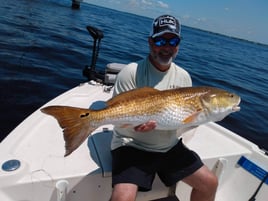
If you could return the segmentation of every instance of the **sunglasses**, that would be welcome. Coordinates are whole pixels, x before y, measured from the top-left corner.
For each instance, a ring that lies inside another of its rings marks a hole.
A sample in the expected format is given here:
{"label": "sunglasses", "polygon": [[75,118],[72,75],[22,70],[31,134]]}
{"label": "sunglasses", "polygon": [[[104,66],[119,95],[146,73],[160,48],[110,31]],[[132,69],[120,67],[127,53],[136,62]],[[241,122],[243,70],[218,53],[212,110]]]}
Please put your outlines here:
{"label": "sunglasses", "polygon": [[172,39],[168,39],[161,37],[157,37],[152,39],[154,43],[155,46],[160,47],[164,46],[168,43],[170,46],[174,47],[178,46],[181,40],[182,39],[178,37],[170,38]]}

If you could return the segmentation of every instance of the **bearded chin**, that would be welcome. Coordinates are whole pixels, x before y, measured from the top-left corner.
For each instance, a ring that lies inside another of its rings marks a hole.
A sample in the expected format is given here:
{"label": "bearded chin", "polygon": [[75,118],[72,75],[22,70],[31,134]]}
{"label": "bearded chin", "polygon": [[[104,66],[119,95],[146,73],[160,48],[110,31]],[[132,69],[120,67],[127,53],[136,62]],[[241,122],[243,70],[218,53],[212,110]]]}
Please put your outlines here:
{"label": "bearded chin", "polygon": [[158,57],[157,60],[159,63],[160,64],[166,66],[171,64],[173,60],[173,57],[171,57],[168,59],[164,59],[160,57]]}
{"label": "bearded chin", "polygon": [[[151,53],[150,53],[154,60],[161,65],[166,66],[172,65],[171,64],[176,57],[176,56],[178,52],[179,51],[175,52],[164,52],[166,51],[160,52],[156,52],[151,49]],[[169,56],[166,55],[169,54]]]}

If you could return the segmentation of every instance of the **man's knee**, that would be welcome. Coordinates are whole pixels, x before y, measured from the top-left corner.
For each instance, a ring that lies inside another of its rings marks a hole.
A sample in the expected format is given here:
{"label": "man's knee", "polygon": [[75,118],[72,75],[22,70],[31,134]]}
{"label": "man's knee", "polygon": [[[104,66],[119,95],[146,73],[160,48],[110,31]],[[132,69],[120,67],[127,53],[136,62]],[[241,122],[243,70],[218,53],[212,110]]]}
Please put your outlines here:
{"label": "man's knee", "polygon": [[113,189],[112,195],[110,201],[135,201],[138,188],[137,185],[133,184],[123,183],[121,184],[116,184]]}
{"label": "man's knee", "polygon": [[208,189],[205,190],[212,192],[216,192],[218,185],[218,179],[215,174],[214,174],[211,172],[210,171],[207,175],[207,179],[205,180],[205,184],[207,184],[203,186]]}
{"label": "man's knee", "polygon": [[191,175],[183,180],[195,189],[204,192],[215,192],[218,186],[218,180],[214,173],[213,173],[205,166],[203,166],[192,175]]}

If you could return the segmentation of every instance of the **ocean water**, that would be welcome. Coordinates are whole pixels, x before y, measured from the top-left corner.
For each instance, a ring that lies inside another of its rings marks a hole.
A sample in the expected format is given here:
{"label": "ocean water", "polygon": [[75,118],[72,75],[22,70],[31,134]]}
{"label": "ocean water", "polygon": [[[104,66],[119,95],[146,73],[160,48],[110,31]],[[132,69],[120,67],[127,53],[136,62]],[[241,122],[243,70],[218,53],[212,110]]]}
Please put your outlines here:
{"label": "ocean water", "polygon": [[[10,1],[0,0],[1,4],[0,11],[1,15],[0,20],[0,50],[0,104],[1,110],[0,139],[2,139],[25,118],[48,101],[56,96],[86,80],[82,75],[82,71],[85,65],[90,65],[93,41],[86,29],[87,25],[95,26],[103,31],[104,37],[101,42],[101,47],[97,64],[98,69],[103,70],[107,63],[114,62],[127,63],[141,59],[148,54],[147,38],[149,33],[152,19],[144,17],[95,6],[82,2],[80,10],[71,10],[71,0],[14,0]],[[219,123],[227,128],[252,141],[263,148],[268,149],[268,122],[266,118],[268,110],[267,106],[268,96],[268,46],[229,37],[188,27],[182,25],[182,32],[183,38],[178,56],[175,62],[186,69],[192,75],[194,86],[205,85],[220,87],[234,92],[242,97],[241,111],[231,115]]]}

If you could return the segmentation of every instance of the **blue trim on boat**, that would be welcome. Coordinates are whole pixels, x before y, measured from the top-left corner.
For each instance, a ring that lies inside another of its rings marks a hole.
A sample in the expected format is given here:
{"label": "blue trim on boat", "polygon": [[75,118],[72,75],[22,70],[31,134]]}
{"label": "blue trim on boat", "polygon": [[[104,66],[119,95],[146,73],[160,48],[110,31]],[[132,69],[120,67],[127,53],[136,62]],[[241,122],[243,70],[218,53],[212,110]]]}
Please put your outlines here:
{"label": "blue trim on boat", "polygon": [[[243,156],[238,160],[237,164],[238,164],[250,173],[255,176],[261,180],[265,180],[263,179],[267,176],[268,172],[254,163],[254,162],[251,161],[244,156]],[[268,184],[268,178],[263,182],[266,184]]]}

